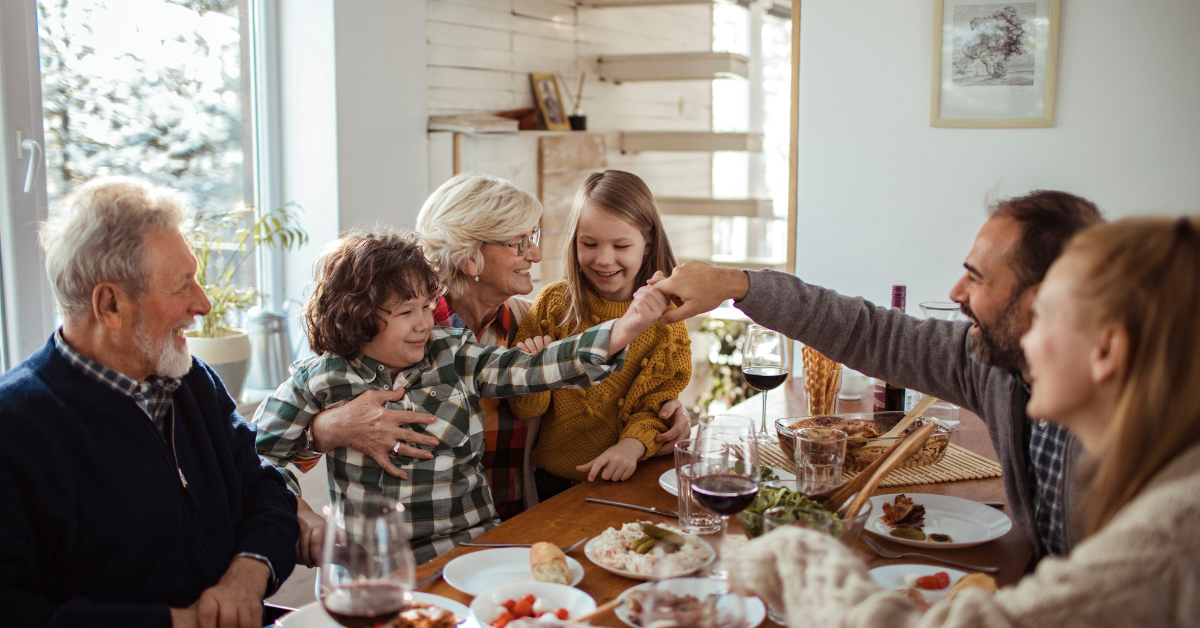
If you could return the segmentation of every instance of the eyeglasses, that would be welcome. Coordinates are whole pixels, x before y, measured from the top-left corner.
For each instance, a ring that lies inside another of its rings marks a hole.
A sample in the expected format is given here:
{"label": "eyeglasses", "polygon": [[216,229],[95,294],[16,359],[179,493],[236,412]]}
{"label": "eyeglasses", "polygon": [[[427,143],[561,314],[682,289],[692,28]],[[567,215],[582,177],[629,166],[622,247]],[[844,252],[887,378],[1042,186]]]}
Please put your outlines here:
{"label": "eyeglasses", "polygon": [[483,241],[486,243],[515,248],[515,251],[518,256],[524,256],[526,253],[531,243],[535,246],[539,245],[541,232],[540,228],[535,228],[531,233],[523,235],[517,243],[509,242]]}

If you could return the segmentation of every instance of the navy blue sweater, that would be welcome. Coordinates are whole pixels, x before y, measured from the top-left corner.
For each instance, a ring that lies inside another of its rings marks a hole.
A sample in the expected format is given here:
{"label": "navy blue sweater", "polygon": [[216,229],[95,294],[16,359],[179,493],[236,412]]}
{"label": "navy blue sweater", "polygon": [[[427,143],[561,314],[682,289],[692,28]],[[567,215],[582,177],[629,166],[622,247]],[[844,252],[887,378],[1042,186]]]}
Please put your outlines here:
{"label": "navy blue sweater", "polygon": [[256,455],[254,427],[237,414],[235,403],[211,368],[198,359],[174,395],[174,448],[132,399],[83,374],[58,352],[52,341],[0,379],[0,624],[7,626],[171,626],[169,607],[186,607],[220,579],[237,553],[247,551],[268,557],[281,583],[293,570],[297,537],[296,502],[279,473]]}

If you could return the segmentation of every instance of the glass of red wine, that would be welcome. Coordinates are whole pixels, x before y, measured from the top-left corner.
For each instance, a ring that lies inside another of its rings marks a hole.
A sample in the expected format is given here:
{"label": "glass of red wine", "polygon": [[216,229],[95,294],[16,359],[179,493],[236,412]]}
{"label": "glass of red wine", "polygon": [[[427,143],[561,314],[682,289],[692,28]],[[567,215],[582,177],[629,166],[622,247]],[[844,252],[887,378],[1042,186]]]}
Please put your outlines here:
{"label": "glass of red wine", "polygon": [[747,383],[756,390],[762,391],[763,408],[762,421],[757,436],[760,442],[773,443],[777,442],[777,436],[768,429],[767,414],[767,392],[783,384],[787,377],[789,370],[788,350],[790,343],[787,338],[780,333],[768,328],[755,324],[750,324],[746,333],[742,351],[742,372]]}
{"label": "glass of red wine", "polygon": [[356,500],[340,499],[333,504],[327,524],[320,568],[320,590],[323,607],[334,621],[348,628],[376,628],[390,624],[412,605],[415,568],[415,561],[411,550],[402,503],[382,498],[366,498]]}
{"label": "glass of red wine", "polygon": [[[694,473],[691,485],[692,495],[701,506],[722,518],[720,546],[725,547],[728,519],[749,507],[758,493],[762,467],[753,418],[733,415],[720,415],[701,421],[695,441],[692,468]],[[713,567],[713,578],[722,578],[727,575],[726,565]],[[704,455],[698,452],[710,452],[718,448],[722,455]]]}

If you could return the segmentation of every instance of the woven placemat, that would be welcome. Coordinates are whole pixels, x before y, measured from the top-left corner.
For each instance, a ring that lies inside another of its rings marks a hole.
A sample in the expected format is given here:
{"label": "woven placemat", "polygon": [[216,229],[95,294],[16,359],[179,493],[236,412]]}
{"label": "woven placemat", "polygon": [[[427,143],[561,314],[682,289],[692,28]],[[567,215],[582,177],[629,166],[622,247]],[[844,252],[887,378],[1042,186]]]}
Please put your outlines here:
{"label": "woven placemat", "polygon": [[[881,483],[880,487],[890,487],[925,484],[997,477],[1001,477],[1001,467],[995,462],[952,443],[941,461],[934,465],[893,470]],[[795,474],[795,461],[775,444],[765,444],[760,446],[760,455],[764,463]],[[855,476],[857,472],[843,471],[842,482],[847,481]]]}

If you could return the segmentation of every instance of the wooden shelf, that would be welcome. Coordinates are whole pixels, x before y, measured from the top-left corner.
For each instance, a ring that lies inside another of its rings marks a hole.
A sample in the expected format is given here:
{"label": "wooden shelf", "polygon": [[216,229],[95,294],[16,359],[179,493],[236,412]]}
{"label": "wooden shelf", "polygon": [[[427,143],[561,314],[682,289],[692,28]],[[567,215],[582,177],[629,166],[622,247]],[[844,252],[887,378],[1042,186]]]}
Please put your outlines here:
{"label": "wooden shelf", "polygon": [[617,83],[632,81],[711,80],[717,78],[748,77],[748,59],[744,56],[727,52],[688,52],[680,53],[625,55],[606,55],[599,57],[598,62],[600,79]]}
{"label": "wooden shelf", "polygon": [[762,133],[683,132],[620,132],[619,148],[622,153],[657,152],[706,152],[721,151],[762,152]]}
{"label": "wooden shelf", "polygon": [[657,6],[680,5],[712,4],[714,0],[579,0],[578,4],[583,7],[598,8],[621,7],[636,7]]}
{"label": "wooden shelf", "polygon": [[773,201],[765,199],[718,199],[695,197],[659,197],[655,199],[660,213],[666,215],[704,216],[764,217],[769,218],[774,217],[773,210]]}

